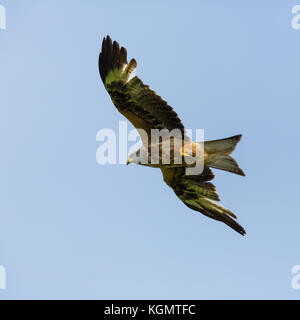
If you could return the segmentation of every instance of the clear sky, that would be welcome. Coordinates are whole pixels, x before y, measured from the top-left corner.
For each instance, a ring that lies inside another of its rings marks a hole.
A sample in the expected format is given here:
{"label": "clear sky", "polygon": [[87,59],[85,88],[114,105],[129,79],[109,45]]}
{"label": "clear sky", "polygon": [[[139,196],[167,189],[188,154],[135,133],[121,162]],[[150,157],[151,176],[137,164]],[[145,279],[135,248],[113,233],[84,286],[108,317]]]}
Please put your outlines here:
{"label": "clear sky", "polygon": [[[247,4],[236,1],[147,1],[42,1],[0,0],[6,9],[6,30],[0,30],[0,136],[1,146],[0,169],[0,264],[6,268],[7,290],[0,290],[0,299],[107,299],[111,298],[244,299],[300,299],[300,291],[292,288],[292,266],[300,264],[299,149],[300,31],[291,27],[292,7],[297,4],[296,0],[251,1]],[[187,129],[204,128],[206,139],[216,139],[242,133],[243,137],[234,155],[245,172],[246,178],[218,171],[214,181],[223,204],[237,214],[238,220],[247,230],[246,238],[241,236],[223,224],[212,220],[187,208],[163,182],[160,170],[132,165],[99,165],[95,158],[97,148],[96,133],[103,128],[118,129],[118,121],[124,119],[113,106],[98,74],[97,60],[102,38],[107,34],[127,48],[129,57],[135,57],[138,63],[138,75],[176,109]]]}

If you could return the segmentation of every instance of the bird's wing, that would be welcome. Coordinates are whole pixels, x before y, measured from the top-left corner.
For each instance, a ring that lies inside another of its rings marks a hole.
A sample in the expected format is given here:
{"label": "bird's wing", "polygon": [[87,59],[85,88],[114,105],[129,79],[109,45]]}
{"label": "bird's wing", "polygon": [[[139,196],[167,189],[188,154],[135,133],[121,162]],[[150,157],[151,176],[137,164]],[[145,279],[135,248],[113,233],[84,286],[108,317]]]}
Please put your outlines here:
{"label": "bird's wing", "polygon": [[175,193],[185,205],[192,209],[202,213],[209,217],[223,222],[242,235],[246,234],[244,228],[235,221],[236,217],[232,212],[215,202],[220,200],[215,187],[211,182],[207,182],[214,178],[214,174],[206,165],[202,174],[198,175],[185,175],[185,168],[165,168],[161,169],[163,174],[164,180],[174,191]]}
{"label": "bird's wing", "polygon": [[184,127],[176,112],[159,96],[139,79],[135,74],[137,63],[133,58],[128,64],[126,48],[120,47],[116,41],[113,42],[109,36],[103,39],[101,52],[99,58],[99,72],[106,89],[110,95],[113,102],[117,108],[136,128],[145,130],[149,136],[151,129],[167,129],[171,131],[178,128],[184,138],[185,135]]}

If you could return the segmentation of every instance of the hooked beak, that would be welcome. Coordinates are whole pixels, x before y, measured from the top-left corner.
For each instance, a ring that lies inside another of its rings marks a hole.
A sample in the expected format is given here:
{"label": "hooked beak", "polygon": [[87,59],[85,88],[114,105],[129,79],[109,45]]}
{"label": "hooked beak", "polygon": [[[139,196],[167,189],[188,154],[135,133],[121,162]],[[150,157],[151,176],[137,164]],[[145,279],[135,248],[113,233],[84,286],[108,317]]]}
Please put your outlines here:
{"label": "hooked beak", "polygon": [[129,165],[132,161],[132,159],[130,158],[128,158],[126,164],[127,165]]}

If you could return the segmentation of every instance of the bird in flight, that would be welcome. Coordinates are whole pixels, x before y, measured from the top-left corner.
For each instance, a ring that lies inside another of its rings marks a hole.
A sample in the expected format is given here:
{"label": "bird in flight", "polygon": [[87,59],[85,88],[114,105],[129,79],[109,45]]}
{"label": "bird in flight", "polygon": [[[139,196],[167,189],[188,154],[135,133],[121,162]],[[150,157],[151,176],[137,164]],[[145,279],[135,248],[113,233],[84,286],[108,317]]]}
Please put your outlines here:
{"label": "bird in flight", "polygon": [[171,160],[167,163],[162,162],[161,151],[163,136],[159,144],[159,156],[154,165],[151,161],[142,162],[140,156],[142,149],[149,150],[153,144],[150,138],[154,130],[166,130],[170,131],[177,130],[181,135],[181,140],[186,142],[190,147],[189,156],[195,155],[196,150],[200,144],[192,141],[186,135],[185,129],[177,114],[172,107],[137,77],[135,72],[137,65],[136,60],[132,59],[127,63],[127,52],[125,48],[120,46],[116,41],[112,42],[111,38],[108,36],[103,39],[101,51],[99,57],[99,72],[105,87],[118,111],[130,121],[140,134],[143,146],[128,158],[127,163],[134,163],[159,168],[162,172],[164,182],[173,189],[178,198],[188,207],[216,220],[221,221],[242,235],[246,234],[244,228],[235,221],[236,216],[229,210],[217,203],[220,200],[215,187],[210,181],[215,177],[211,168],[219,169],[244,176],[244,172],[239,167],[237,163],[230,155],[240,140],[241,135],[218,140],[206,141],[202,144],[203,148],[202,153],[203,166],[200,173],[188,174],[186,170],[189,165],[184,161],[175,164],[174,157],[180,153],[182,157],[187,155],[180,144],[178,148],[174,147],[174,139],[171,149]]}

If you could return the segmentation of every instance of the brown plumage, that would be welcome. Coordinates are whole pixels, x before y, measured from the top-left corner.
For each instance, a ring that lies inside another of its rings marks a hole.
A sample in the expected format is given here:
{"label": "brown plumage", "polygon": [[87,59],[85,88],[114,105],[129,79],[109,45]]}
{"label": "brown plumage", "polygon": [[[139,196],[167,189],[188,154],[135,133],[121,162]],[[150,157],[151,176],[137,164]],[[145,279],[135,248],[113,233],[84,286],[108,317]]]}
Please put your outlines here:
{"label": "brown plumage", "polygon": [[[99,70],[101,78],[114,104],[120,113],[124,115],[138,130],[142,129],[146,131],[148,135],[148,140],[151,133],[151,129],[167,129],[170,131],[176,129],[180,130],[183,139],[190,140],[186,135],[184,127],[176,112],[165,101],[146,85],[135,75],[135,71],[137,64],[133,58],[127,63],[127,50],[119,45],[116,41],[112,42],[111,38],[108,36],[103,39],[101,52],[99,58]],[[244,229],[232,218],[237,218],[232,212],[216,203],[220,200],[215,187],[210,181],[215,177],[209,167],[215,168],[232,172],[241,175],[245,175],[239,167],[237,163],[230,155],[235,148],[241,137],[240,135],[224,139],[204,142],[204,151],[205,159],[203,172],[198,175],[185,175],[185,165],[174,167],[159,165],[162,172],[164,181],[172,188],[177,196],[181,200],[190,208],[200,212],[209,217],[223,222],[242,235],[246,233]],[[141,135],[144,144],[150,141],[145,141]],[[195,143],[191,141],[194,149]]]}

